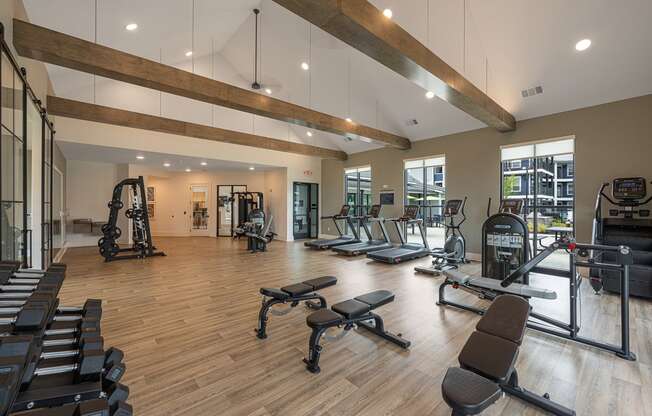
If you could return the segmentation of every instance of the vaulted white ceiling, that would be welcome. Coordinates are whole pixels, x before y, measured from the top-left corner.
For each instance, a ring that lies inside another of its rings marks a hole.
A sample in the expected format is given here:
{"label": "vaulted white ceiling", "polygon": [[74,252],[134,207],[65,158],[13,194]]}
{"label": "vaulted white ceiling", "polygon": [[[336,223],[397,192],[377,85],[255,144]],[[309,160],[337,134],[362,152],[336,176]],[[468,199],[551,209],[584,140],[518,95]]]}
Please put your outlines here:
{"label": "vaulted white ceiling", "polygon": [[[483,127],[481,123],[439,99],[426,100],[425,91],[269,0],[24,0],[31,22],[248,89],[253,79],[253,7],[260,7],[260,80],[276,97],[418,140]],[[394,20],[519,119],[523,119],[652,93],[652,24],[652,2],[648,0],[545,0],[371,0],[379,9],[392,8]],[[147,113],[342,150],[351,153],[379,147],[361,140],[348,141],[338,136],[317,131],[309,138],[304,128],[155,91],[48,65],[55,91],[60,96]],[[593,46],[582,54],[574,50],[574,43],[583,38],[592,38]],[[545,94],[523,99],[520,90],[541,85]],[[125,31],[125,25],[135,21],[140,27],[134,32]],[[310,71],[300,69],[301,62],[310,63]],[[415,118],[419,122],[415,127],[407,123]],[[193,57],[184,56],[192,49]]]}

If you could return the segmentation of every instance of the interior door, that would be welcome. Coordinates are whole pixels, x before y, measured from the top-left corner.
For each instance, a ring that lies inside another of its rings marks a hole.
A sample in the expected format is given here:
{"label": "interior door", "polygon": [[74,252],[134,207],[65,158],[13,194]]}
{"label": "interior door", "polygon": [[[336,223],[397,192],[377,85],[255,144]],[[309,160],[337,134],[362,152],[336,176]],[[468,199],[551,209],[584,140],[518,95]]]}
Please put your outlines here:
{"label": "interior door", "polygon": [[293,235],[295,239],[317,238],[318,234],[318,185],[316,184],[295,182],[293,186]]}
{"label": "interior door", "polygon": [[207,185],[191,185],[190,191],[191,197],[190,203],[191,205],[191,228],[190,226],[191,235],[202,236],[208,236],[208,221],[209,215],[208,211],[209,189]]}

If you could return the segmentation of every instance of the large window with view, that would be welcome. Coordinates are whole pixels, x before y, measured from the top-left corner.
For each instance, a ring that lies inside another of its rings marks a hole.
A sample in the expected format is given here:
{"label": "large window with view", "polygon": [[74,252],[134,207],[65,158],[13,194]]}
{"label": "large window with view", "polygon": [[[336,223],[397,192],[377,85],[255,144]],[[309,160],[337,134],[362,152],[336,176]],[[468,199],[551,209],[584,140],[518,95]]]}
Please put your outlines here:
{"label": "large window with view", "polygon": [[[364,167],[345,169],[345,203],[351,206],[351,215],[358,216],[366,214],[372,203],[371,180],[372,182],[371,168],[368,166]],[[356,225],[359,236],[359,224],[355,222]],[[350,231],[347,224],[346,229],[347,235]]]}
{"label": "large window with view", "polygon": [[[404,162],[404,205],[419,205],[419,216],[423,221],[430,247],[442,247],[445,241],[442,213],[446,196],[445,157],[440,156],[414,160],[408,160]],[[416,227],[411,227],[406,230],[409,242],[421,242],[421,237]]]}
{"label": "large window with view", "polygon": [[560,236],[574,236],[574,137],[506,147],[501,148],[501,176],[502,180],[501,195],[502,199],[523,199],[523,210],[521,214],[527,222],[530,233],[530,246],[532,250],[540,251]]}

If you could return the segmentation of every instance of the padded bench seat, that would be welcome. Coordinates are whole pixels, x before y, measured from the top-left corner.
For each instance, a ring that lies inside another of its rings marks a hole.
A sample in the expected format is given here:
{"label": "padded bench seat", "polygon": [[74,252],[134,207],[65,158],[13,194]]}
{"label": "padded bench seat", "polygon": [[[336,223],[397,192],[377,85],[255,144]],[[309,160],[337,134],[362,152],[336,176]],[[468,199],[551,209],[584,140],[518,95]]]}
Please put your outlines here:
{"label": "padded bench seat", "polygon": [[445,402],[453,409],[454,414],[467,415],[473,415],[478,414],[485,410],[498,400],[501,396],[502,392],[499,385],[479,375],[467,370],[456,367],[448,369],[442,384],[442,395]]}
{"label": "padded bench seat", "polygon": [[337,278],[333,276],[324,276],[308,280],[298,283],[281,287],[280,289],[268,288],[261,288],[260,293],[265,296],[281,300],[286,300],[292,297],[299,296],[330,286],[335,285],[337,281]]}
{"label": "padded bench seat", "polygon": [[352,320],[368,314],[370,311],[393,301],[395,297],[393,293],[387,290],[377,290],[355,298],[332,305],[331,310],[321,310],[313,313],[307,317],[307,325],[312,328],[333,325],[337,320],[341,321],[345,319]]}

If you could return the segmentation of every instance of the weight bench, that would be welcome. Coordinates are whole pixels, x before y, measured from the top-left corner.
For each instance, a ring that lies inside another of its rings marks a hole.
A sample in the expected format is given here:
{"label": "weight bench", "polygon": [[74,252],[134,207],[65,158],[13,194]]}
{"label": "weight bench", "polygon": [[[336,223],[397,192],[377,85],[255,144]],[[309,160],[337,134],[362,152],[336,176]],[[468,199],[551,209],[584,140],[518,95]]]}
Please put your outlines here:
{"label": "weight bench", "polygon": [[501,286],[501,280],[483,277],[474,277],[458,270],[447,270],[443,272],[446,278],[440,289],[446,285],[454,285],[477,288],[481,290],[488,290],[494,292],[499,292],[505,294],[512,294],[528,298],[539,298],[553,300],[557,298],[556,292],[546,289],[518,283],[512,283],[506,287]]}
{"label": "weight bench", "polygon": [[[333,276],[323,276],[283,287],[279,289],[269,288],[261,288],[260,292],[263,296],[262,303],[258,319],[258,326],[255,330],[258,338],[263,339],[267,338],[266,328],[268,319],[267,314],[271,310],[272,314],[279,316],[284,315],[288,313],[301,302],[305,302],[306,306],[313,309],[327,308],[327,303],[324,297],[314,292],[320,289],[337,284],[337,278]],[[289,309],[282,311],[272,311],[271,307],[277,304],[291,304]],[[311,302],[318,299],[319,303]]]}
{"label": "weight bench", "polygon": [[530,312],[530,306],[524,298],[513,295],[502,295],[497,297],[477,324],[476,329],[470,336],[459,355],[458,359],[460,367],[449,368],[442,383],[442,395],[445,401],[452,409],[452,416],[475,415],[487,409],[505,393],[516,397],[555,415],[566,416],[575,415],[574,411],[550,400],[548,394],[540,396],[519,386],[517,373],[515,366],[520,346],[524,337],[527,322]]}
{"label": "weight bench", "polygon": [[[320,354],[323,348],[319,343],[320,338],[329,328],[342,327],[343,331],[340,335],[330,339],[339,339],[356,325],[369,331],[405,349],[410,346],[410,342],[402,338],[400,333],[396,335],[388,332],[384,328],[384,323],[381,317],[371,311],[379,307],[394,301],[395,296],[392,292],[385,290],[378,290],[349,300],[332,305],[331,309],[322,309],[311,314],[307,318],[307,324],[312,330],[309,342],[309,353],[308,358],[303,360],[308,370],[315,374],[320,372],[319,362]],[[373,319],[374,324],[367,323]]]}

